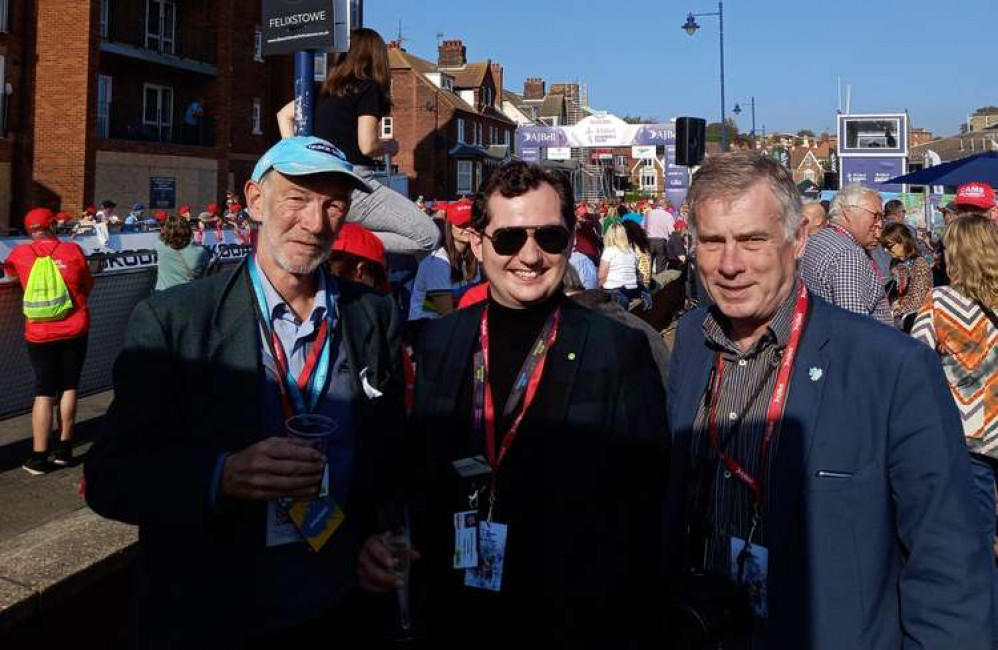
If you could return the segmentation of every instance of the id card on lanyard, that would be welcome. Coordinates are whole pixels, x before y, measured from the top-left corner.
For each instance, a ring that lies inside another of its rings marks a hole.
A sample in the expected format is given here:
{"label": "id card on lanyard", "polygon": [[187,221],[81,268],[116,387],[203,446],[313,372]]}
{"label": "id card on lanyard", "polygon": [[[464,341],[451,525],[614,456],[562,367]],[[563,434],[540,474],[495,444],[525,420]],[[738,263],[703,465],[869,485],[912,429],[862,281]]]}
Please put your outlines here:
{"label": "id card on lanyard", "polygon": [[488,513],[485,519],[478,522],[477,533],[478,549],[475,567],[465,569],[464,585],[498,592],[501,588],[506,543],[508,530],[506,525],[493,522],[493,514],[497,500],[497,473],[515,439],[525,416],[536,397],[548,354],[557,339],[561,317],[561,308],[557,307],[548,318],[521,367],[504,406],[502,421],[513,420],[497,448],[495,408],[489,376],[490,344],[487,306],[482,312],[480,324],[480,349],[475,353],[473,375],[474,392],[473,417],[475,431],[484,433],[485,455],[492,470]]}
{"label": "id card on lanyard", "polygon": [[[326,313],[307,352],[305,361],[297,377],[291,370],[288,352],[274,329],[258,267],[255,258],[249,261],[248,265],[262,336],[276,367],[278,390],[284,421],[295,415],[315,412],[326,390],[332,362],[336,324],[335,314],[327,282],[326,301]],[[268,503],[267,522],[267,537],[268,547],[305,540],[316,552],[324,545],[344,520],[344,514],[329,493],[329,465],[327,461],[324,471],[319,496],[314,499],[280,499]]]}
{"label": "id card on lanyard", "polygon": [[721,353],[717,355],[713,384],[710,389],[710,407],[708,417],[708,436],[711,447],[717,452],[728,471],[751,490],[753,497],[753,513],[749,532],[745,540],[733,536],[730,543],[732,578],[737,582],[747,586],[753,595],[753,608],[757,616],[765,618],[767,614],[764,589],[758,589],[760,580],[764,586],[768,571],[768,550],[753,543],[765,504],[765,488],[766,470],[770,447],[781,422],[788,397],[794,363],[806,321],[809,301],[808,291],[804,283],[800,282],[794,307],[789,340],[782,356],[774,389],[767,406],[763,433],[759,454],[759,477],[753,476],[736,460],[720,447],[719,428],[717,421],[717,409],[724,372],[724,361]]}

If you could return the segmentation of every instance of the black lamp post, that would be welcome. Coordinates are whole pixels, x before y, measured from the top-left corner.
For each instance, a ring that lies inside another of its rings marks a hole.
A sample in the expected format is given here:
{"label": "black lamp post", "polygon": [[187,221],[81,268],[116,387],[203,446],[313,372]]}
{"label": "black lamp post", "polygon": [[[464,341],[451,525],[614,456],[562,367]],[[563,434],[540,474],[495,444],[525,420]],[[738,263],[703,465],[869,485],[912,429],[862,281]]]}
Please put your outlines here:
{"label": "black lamp post", "polygon": [[709,16],[716,16],[719,18],[720,50],[720,81],[721,103],[721,144],[723,152],[728,150],[727,136],[725,120],[726,116],[725,97],[724,36],[723,13],[723,2],[718,1],[718,12],[700,13],[688,13],[687,19],[682,28],[688,35],[693,36],[700,28],[695,19],[696,17]]}

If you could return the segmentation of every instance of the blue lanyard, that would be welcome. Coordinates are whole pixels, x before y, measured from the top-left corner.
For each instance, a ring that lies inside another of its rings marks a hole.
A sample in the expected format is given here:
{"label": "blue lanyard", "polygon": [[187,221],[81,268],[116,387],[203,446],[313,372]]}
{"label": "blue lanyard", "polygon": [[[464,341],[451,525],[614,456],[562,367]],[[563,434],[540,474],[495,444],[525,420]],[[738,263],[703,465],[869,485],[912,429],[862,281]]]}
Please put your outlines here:
{"label": "blue lanyard", "polygon": [[325,341],[320,342],[322,346],[316,368],[311,377],[307,390],[307,404],[298,387],[297,379],[292,375],[290,367],[290,353],[285,350],[286,367],[282,369],[278,355],[279,351],[274,347],[281,344],[271,325],[271,316],[266,301],[266,295],[260,279],[255,256],[249,260],[247,265],[259,313],[260,321],[275,364],[281,377],[284,389],[282,393],[288,397],[295,412],[299,414],[314,412],[324,391],[328,380],[334,340],[337,320],[331,297],[330,283],[327,278],[326,291],[328,334]]}

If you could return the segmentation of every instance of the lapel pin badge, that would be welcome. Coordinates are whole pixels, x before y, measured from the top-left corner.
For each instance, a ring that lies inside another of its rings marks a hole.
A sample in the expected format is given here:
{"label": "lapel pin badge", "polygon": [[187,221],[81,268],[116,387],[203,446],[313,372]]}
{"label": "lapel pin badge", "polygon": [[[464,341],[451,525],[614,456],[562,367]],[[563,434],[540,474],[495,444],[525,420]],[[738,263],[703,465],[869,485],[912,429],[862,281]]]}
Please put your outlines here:
{"label": "lapel pin badge", "polygon": [[823,374],[823,370],[816,367],[812,367],[809,371],[809,376],[812,382],[817,382],[822,378]]}
{"label": "lapel pin badge", "polygon": [[573,352],[572,352],[567,355],[568,360],[573,361],[576,359],[576,354]]}

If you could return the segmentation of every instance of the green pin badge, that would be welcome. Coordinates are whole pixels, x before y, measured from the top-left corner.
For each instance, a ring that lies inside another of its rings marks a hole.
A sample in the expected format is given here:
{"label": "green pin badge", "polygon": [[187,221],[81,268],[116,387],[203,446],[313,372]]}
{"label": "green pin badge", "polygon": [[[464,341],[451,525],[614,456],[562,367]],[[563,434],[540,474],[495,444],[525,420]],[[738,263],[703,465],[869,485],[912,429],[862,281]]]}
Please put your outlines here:
{"label": "green pin badge", "polygon": [[576,354],[573,352],[572,352],[568,354],[568,360],[573,361],[576,359]]}

